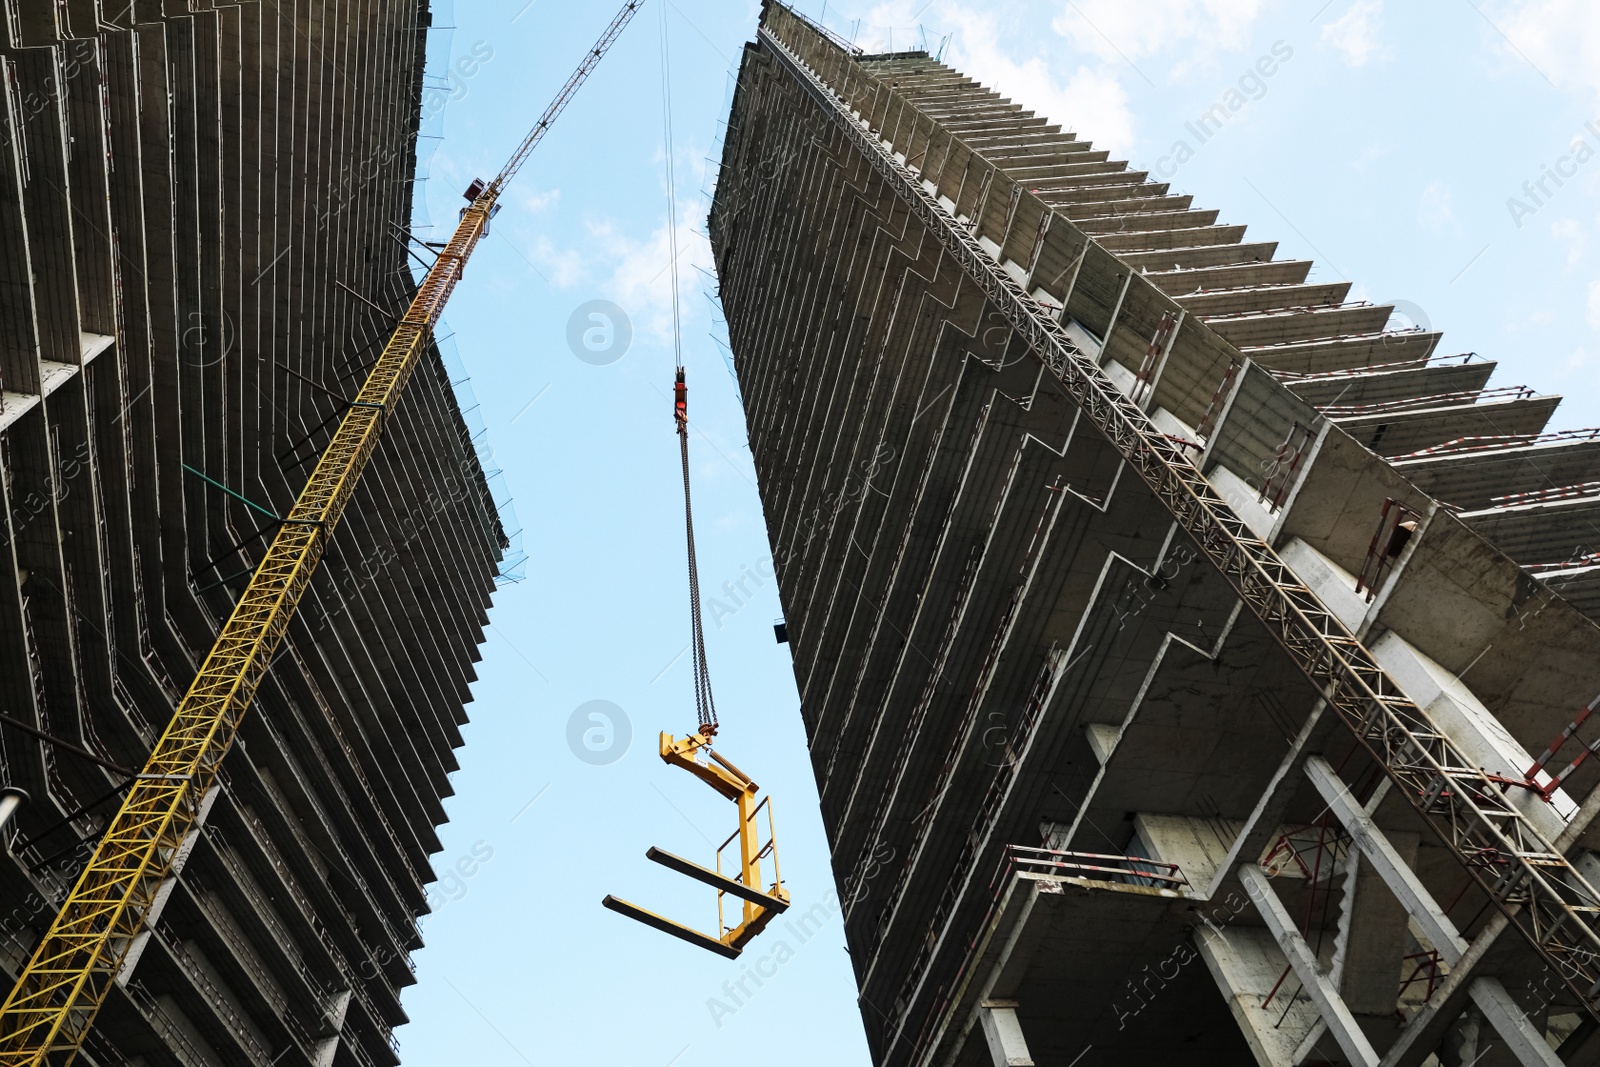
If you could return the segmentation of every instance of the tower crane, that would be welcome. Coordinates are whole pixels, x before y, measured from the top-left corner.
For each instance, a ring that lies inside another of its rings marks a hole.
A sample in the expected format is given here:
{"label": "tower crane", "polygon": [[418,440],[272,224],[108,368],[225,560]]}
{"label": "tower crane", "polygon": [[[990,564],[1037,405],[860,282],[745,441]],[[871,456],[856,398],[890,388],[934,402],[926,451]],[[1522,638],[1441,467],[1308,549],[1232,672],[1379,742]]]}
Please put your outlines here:
{"label": "tower crane", "polygon": [[643,0],[623,6],[493,182],[473,182],[458,227],[429,270],[217,637],[202,666],[82,872],[0,1010],[0,1067],[61,1067],[74,1061],[118,976],[135,961],[219,790],[218,772],[245,715],[411,374],[427,349],[433,329],[498,206],[504,190],[636,13]]}

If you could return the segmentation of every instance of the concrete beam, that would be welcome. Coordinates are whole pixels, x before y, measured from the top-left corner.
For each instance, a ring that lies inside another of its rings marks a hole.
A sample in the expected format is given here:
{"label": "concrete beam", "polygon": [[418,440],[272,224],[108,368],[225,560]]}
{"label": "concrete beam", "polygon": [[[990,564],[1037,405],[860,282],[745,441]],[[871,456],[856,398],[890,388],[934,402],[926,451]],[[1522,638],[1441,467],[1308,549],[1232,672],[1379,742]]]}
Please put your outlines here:
{"label": "concrete beam", "polygon": [[982,1003],[980,1014],[981,1022],[994,1067],[1033,1067],[1033,1063],[1016,1014],[1016,1002],[1007,1000],[993,1000]]}
{"label": "concrete beam", "polygon": [[[1334,957],[1329,970],[1351,1010],[1359,1016],[1383,1016],[1392,1018],[1399,998],[1394,976],[1402,971],[1408,940],[1406,909],[1389,890],[1380,870],[1358,850],[1346,857],[1343,900],[1339,915]],[[1410,834],[1390,839],[1408,865],[1415,860],[1419,835]]]}
{"label": "concrete beam", "polygon": [[1239,876],[1246,890],[1306,991],[1321,1012],[1323,1020],[1348,1059],[1359,1067],[1378,1067],[1379,1057],[1328,977],[1318,969],[1316,957],[1273,889],[1265,872],[1256,864],[1241,865]]}
{"label": "concrete beam", "polygon": [[1454,967],[1467,951],[1467,943],[1385,836],[1373,823],[1361,806],[1323,757],[1315,756],[1307,761],[1306,772],[1327,804],[1400,902],[1416,921],[1447,965]]}
{"label": "concrete beam", "polygon": [[1562,1067],[1562,1062],[1546,1041],[1542,1032],[1530,1022],[1525,1012],[1521,1010],[1498,979],[1491,977],[1481,977],[1474,980],[1469,987],[1469,993],[1473,1001],[1524,1067]]}

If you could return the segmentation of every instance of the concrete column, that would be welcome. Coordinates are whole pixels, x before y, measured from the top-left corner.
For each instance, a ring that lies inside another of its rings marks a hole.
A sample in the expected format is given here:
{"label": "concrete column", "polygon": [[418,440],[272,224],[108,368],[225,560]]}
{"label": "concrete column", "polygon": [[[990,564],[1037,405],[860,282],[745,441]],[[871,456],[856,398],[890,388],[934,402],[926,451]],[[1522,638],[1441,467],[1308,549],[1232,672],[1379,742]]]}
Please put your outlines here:
{"label": "concrete column", "polygon": [[1016,1013],[1016,1001],[992,1000],[982,1003],[980,1017],[994,1067],[1033,1067],[1034,1063],[1030,1056]]}
{"label": "concrete column", "polygon": [[[1407,942],[1406,912],[1371,861],[1358,850],[1347,858],[1343,899],[1340,908],[1335,964],[1330,968],[1346,1002],[1357,1015],[1386,1016],[1392,1021],[1398,993],[1393,977],[1401,970]],[[1409,864],[1415,855],[1418,842],[1415,833],[1391,842]]]}
{"label": "concrete column", "polygon": [[1474,1008],[1462,1013],[1437,1051],[1441,1067],[1471,1067],[1483,1057],[1480,1051],[1485,1036],[1483,1032],[1482,1017]]}
{"label": "concrete column", "polygon": [[352,991],[347,989],[336,993],[326,999],[324,1005],[325,1014],[324,1021],[329,1028],[334,1031],[333,1035],[319,1041],[316,1046],[315,1067],[332,1067],[341,1041],[341,1034],[353,995]]}
{"label": "concrete column", "polygon": [[1103,366],[1108,358],[1106,354],[1109,350],[1112,336],[1116,328],[1125,299],[1135,272],[1129,271],[1124,277],[1108,324],[1103,335],[1103,346],[1099,354],[1099,359]]}
{"label": "concrete column", "polygon": [[1317,1007],[1330,1032],[1350,1062],[1357,1067],[1378,1067],[1379,1057],[1332,983],[1318,968],[1316,957],[1274,891],[1265,872],[1253,863],[1240,866],[1239,874],[1246,891],[1285,955],[1305,990]]}
{"label": "concrete column", "polygon": [[1157,391],[1179,333],[1183,329],[1188,311],[1181,309],[1177,312],[1176,319],[1155,365],[1151,370],[1149,378],[1143,385],[1144,391],[1138,402],[1143,410],[1150,412],[1155,409]]}

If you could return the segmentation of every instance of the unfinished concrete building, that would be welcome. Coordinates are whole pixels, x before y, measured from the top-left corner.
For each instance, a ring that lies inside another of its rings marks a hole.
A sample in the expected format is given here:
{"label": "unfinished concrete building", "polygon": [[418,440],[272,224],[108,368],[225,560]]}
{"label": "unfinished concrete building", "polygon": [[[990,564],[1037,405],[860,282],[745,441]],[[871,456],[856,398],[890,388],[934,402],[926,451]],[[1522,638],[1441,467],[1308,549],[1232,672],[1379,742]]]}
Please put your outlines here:
{"label": "unfinished concrete building", "polygon": [[1388,331],[1392,308],[1348,301],[1349,283],[1308,281],[1309,261],[1274,259],[1275,246],[920,52],[868,56],[770,1],[743,58],[709,224],[861,1004],[875,1063],[897,1067],[1112,1063],[1153,1056],[1194,1064],[1595,1064],[1600,760],[1585,761],[1600,684],[1600,431],[1546,432],[1557,398],[1490,384],[1493,361],[1442,354],[1437,331]]}
{"label": "unfinished concrete building", "polygon": [[[172,711],[412,289],[406,247],[430,8],[427,0],[307,4],[155,0],[0,0],[0,453],[4,471],[0,529],[0,761],[4,781],[31,793],[0,858],[0,963],[8,989]],[[414,378],[248,717],[193,848],[132,950],[79,1062],[193,1067],[396,1064],[395,1042],[434,851],[504,537],[451,384],[435,351]]]}

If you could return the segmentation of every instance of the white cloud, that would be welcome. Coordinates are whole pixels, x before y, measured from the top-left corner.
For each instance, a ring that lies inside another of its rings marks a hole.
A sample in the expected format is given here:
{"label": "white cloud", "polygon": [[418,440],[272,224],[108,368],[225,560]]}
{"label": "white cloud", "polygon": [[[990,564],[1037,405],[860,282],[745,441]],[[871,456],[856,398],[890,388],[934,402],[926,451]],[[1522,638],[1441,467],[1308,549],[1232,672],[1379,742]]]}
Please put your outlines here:
{"label": "white cloud", "polygon": [[1588,322],[1593,329],[1600,332],[1600,278],[1590,284],[1588,291],[1588,300],[1587,304]]}
{"label": "white cloud", "polygon": [[1436,180],[1428,185],[1422,194],[1419,212],[1419,219],[1423,225],[1436,234],[1442,234],[1448,229],[1458,229],[1454,209],[1452,189],[1443,182]]}
{"label": "white cloud", "polygon": [[[591,227],[597,261],[613,265],[603,287],[603,295],[619,304],[629,315],[637,332],[650,334],[660,341],[670,341],[672,334],[672,283],[670,243],[672,236],[665,222],[641,240],[620,231],[610,224]],[[709,271],[713,266],[709,243],[694,227],[695,209],[681,209],[675,226],[679,253],[677,262],[682,315],[686,320],[698,311],[697,302],[696,266]]]}
{"label": "white cloud", "polygon": [[1368,145],[1350,159],[1349,164],[1352,169],[1359,172],[1367,170],[1372,164],[1389,153],[1389,146],[1378,143],[1373,143]]}
{"label": "white cloud", "polygon": [[561,189],[539,190],[529,187],[519,187],[515,185],[510,187],[509,194],[518,209],[527,214],[543,212],[560,201]]}
{"label": "white cloud", "polygon": [[1484,28],[1492,43],[1518,62],[1527,61],[1546,77],[1567,88],[1582,87],[1600,93],[1600,7],[1591,0],[1502,0],[1484,12],[1500,33]]}
{"label": "white cloud", "polygon": [[1321,33],[1321,42],[1333,48],[1349,66],[1361,66],[1382,54],[1378,33],[1383,4],[1381,0],[1356,0],[1349,9],[1337,19],[1323,26]]}
{"label": "white cloud", "polygon": [[[1268,6],[1266,0],[1117,0],[990,0],[986,3],[963,0],[887,0],[863,13],[859,27],[852,21],[829,20],[833,28],[856,34],[856,43],[870,50],[904,49],[922,46],[924,28],[930,48],[938,35],[955,29],[957,39],[973,30],[975,23],[983,23],[990,38],[1005,36],[1010,44],[1023,43],[1037,47],[1046,18],[1053,32],[1066,38],[1075,55],[1126,68],[1124,64],[1186,47],[1197,59],[1246,46],[1257,20]],[[1159,68],[1174,75],[1181,72],[1181,61]],[[1054,18],[1043,12],[1054,9]]]}
{"label": "white cloud", "polygon": [[1572,267],[1579,263],[1587,249],[1588,235],[1579,220],[1575,218],[1562,218],[1553,222],[1550,228],[1552,237],[1567,248],[1567,266]]}
{"label": "white cloud", "polygon": [[[626,230],[613,218],[586,221],[587,239],[574,246],[558,245],[542,232],[536,238],[510,228],[500,231],[518,254],[556,290],[584,288],[592,296],[614,301],[629,315],[636,333],[669,344],[672,336],[671,237],[664,218],[650,231]],[[681,195],[705,180],[704,149],[699,145],[684,141],[676,151],[680,195],[676,233],[681,314],[686,325],[694,315],[704,318],[697,267],[710,272],[714,266],[708,239],[695,227],[703,222],[703,207],[699,198]],[[524,227],[529,216],[558,204],[562,191],[512,188],[507,194],[515,198],[517,224]],[[665,208],[665,169],[663,165],[660,184]],[[655,162],[661,163],[664,157],[658,147]],[[508,210],[499,226],[514,217]]]}
{"label": "white cloud", "polygon": [[1070,0],[1052,23],[1052,28],[1079,49],[1111,62],[1125,59],[1134,61],[1182,46],[1193,45],[1198,52],[1239,49],[1248,43],[1253,26],[1264,6],[1263,0],[1148,0],[1142,3],[1130,3],[1126,0]]}
{"label": "white cloud", "polygon": [[1547,336],[1552,324],[1556,322],[1556,314],[1554,309],[1546,307],[1534,309],[1524,314],[1509,313],[1504,319],[1503,331],[1507,337],[1519,337],[1529,336],[1541,340]]}
{"label": "white cloud", "polygon": [[534,242],[530,258],[537,271],[556,289],[569,289],[581,282],[587,274],[584,256],[576,250],[557,248],[545,235],[540,235]]}

